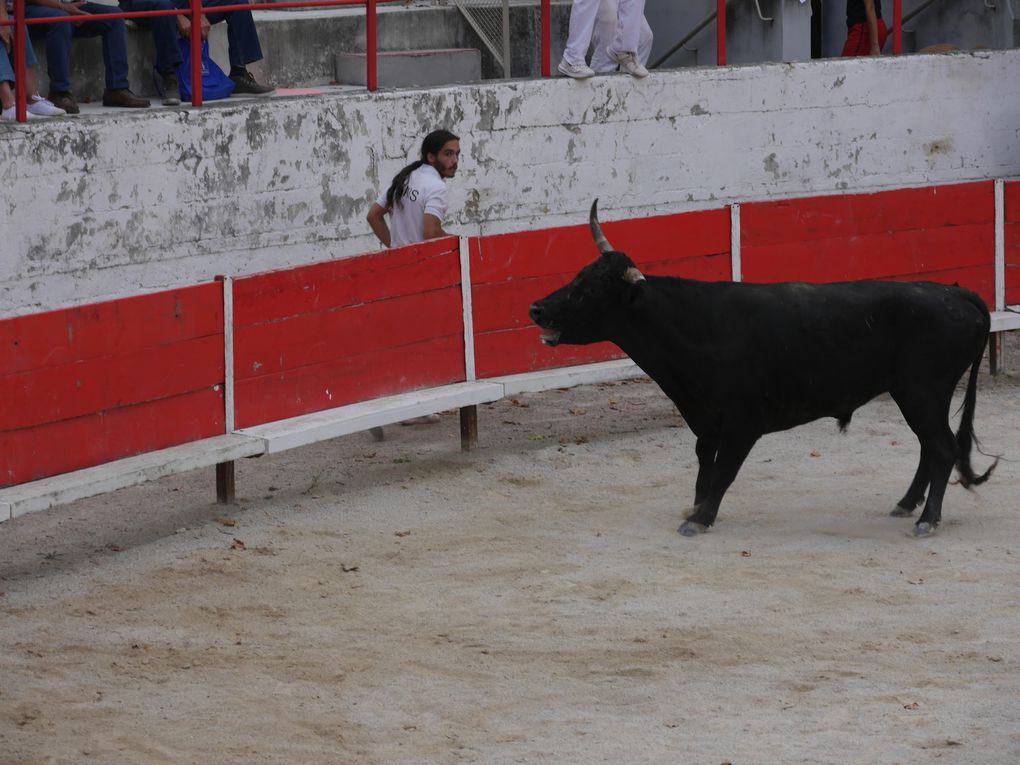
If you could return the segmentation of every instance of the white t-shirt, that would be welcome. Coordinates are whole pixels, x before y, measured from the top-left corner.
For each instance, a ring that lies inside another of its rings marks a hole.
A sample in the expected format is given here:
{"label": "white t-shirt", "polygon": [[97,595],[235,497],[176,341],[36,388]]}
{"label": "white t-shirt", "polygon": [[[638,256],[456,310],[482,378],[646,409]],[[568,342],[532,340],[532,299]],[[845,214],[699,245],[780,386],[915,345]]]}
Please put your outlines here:
{"label": "white t-shirt", "polygon": [[[423,165],[410,173],[406,192],[400,200],[395,200],[391,213],[390,231],[391,235],[391,247],[395,247],[424,241],[424,214],[434,215],[442,224],[448,205],[448,191],[445,183],[435,168],[430,165]],[[376,201],[382,207],[387,207],[385,189]]]}

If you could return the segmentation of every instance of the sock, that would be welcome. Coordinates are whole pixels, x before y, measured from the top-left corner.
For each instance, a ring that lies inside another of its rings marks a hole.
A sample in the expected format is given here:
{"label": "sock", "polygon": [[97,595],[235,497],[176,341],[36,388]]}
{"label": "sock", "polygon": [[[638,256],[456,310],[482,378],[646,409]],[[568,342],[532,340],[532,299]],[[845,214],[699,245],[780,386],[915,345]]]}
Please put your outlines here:
{"label": "sock", "polygon": [[243,76],[248,72],[244,66],[231,66],[229,76],[232,77],[238,76],[237,77]]}

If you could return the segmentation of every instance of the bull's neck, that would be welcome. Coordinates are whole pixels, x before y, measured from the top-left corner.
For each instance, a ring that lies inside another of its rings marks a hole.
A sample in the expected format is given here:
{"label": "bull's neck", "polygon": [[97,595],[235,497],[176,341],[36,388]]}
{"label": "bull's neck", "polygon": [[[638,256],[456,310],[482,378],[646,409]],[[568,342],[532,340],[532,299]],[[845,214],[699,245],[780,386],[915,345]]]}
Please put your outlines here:
{"label": "bull's neck", "polygon": [[660,277],[648,277],[643,299],[624,309],[610,339],[617,345],[641,368],[664,387],[664,381],[673,381],[691,389],[696,386],[698,370],[702,368],[708,350],[704,342],[696,342],[697,329],[703,320],[696,289],[690,288],[698,283],[683,279]]}

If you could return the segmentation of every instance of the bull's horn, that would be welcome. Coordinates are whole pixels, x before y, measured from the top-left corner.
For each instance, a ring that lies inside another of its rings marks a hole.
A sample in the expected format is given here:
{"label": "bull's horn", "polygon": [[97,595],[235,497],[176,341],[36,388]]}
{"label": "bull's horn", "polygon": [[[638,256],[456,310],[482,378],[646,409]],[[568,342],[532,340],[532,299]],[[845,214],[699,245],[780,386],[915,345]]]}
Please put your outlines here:
{"label": "bull's horn", "polygon": [[623,275],[623,280],[630,284],[636,284],[645,282],[645,276],[634,266],[627,268]]}
{"label": "bull's horn", "polygon": [[594,241],[601,253],[613,252],[613,248],[604,235],[597,218],[597,205],[598,199],[596,198],[591,208],[590,217],[590,226]]}

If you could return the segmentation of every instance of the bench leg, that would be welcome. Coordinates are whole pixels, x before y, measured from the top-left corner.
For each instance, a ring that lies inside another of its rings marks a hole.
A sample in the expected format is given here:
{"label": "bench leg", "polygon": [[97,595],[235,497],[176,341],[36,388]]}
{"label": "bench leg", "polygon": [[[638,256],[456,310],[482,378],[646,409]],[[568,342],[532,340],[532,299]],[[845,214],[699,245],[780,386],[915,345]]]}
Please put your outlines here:
{"label": "bench leg", "polygon": [[989,335],[988,343],[989,355],[989,371],[991,375],[997,375],[1003,371],[1002,364],[1002,348],[1001,333],[993,333]]}
{"label": "bench leg", "polygon": [[235,480],[234,461],[219,463],[216,466],[216,480],[217,502],[220,504],[233,504],[235,500]]}
{"label": "bench leg", "polygon": [[460,408],[460,423],[461,445],[462,451],[470,451],[473,446],[477,445],[478,439],[478,431],[477,408],[476,404],[469,406]]}

